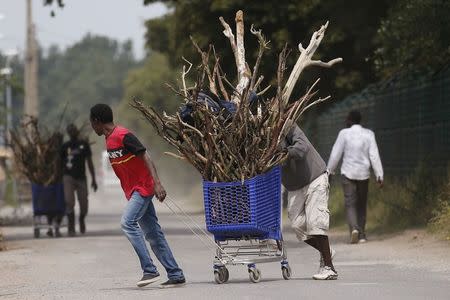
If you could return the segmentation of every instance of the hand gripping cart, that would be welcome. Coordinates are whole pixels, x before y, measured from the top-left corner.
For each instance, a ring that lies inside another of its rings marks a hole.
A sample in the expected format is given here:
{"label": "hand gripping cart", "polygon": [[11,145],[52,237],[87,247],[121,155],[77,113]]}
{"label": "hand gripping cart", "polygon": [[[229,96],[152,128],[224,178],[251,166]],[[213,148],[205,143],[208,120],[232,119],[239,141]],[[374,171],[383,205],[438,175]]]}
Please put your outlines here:
{"label": "hand gripping cart", "polygon": [[268,172],[240,182],[213,182],[203,181],[203,187],[204,201],[207,230],[213,234],[217,245],[214,263],[214,277],[217,284],[228,282],[229,276],[227,265],[247,265],[250,280],[255,283],[261,280],[261,271],[256,267],[256,263],[281,262],[282,277],[290,280],[291,270],[287,260],[287,254],[283,243],[281,231],[281,174],[280,167],[276,166]]}

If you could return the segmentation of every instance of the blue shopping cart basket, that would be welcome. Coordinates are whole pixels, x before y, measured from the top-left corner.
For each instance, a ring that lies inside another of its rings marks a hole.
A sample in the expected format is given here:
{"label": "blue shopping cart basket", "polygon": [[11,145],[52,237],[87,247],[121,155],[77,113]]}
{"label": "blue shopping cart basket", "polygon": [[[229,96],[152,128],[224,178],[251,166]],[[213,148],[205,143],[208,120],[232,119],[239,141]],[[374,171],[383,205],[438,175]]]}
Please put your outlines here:
{"label": "blue shopping cart basket", "polygon": [[227,239],[233,239],[252,238],[281,240],[281,228],[280,224],[281,214],[281,171],[278,165],[266,173],[254,177],[243,181],[235,182],[217,182],[203,181],[203,187],[205,214],[207,230],[213,234],[216,241],[223,241]]}
{"label": "blue shopping cart basket", "polygon": [[32,194],[33,212],[35,216],[41,215],[58,214],[65,214],[65,205],[63,184],[59,183],[46,186],[36,184],[32,182]]}

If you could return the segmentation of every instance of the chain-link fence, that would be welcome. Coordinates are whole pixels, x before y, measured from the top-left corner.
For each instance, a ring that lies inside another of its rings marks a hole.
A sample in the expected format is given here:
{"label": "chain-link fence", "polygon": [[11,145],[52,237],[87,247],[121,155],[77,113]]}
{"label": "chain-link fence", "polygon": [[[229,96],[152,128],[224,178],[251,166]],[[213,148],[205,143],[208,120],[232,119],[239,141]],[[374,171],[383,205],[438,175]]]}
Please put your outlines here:
{"label": "chain-link fence", "polygon": [[310,124],[309,132],[315,145],[324,158],[328,159],[331,149],[339,131],[344,128],[346,116],[351,109],[359,109],[363,117],[362,125],[373,130],[376,136],[385,173],[398,176],[406,175],[412,171],[421,160],[427,163],[438,172],[445,172],[450,161],[450,67],[445,69],[433,75],[411,74],[407,77],[398,77],[368,87],[360,93],[354,94],[333,105],[319,115],[314,124]]}

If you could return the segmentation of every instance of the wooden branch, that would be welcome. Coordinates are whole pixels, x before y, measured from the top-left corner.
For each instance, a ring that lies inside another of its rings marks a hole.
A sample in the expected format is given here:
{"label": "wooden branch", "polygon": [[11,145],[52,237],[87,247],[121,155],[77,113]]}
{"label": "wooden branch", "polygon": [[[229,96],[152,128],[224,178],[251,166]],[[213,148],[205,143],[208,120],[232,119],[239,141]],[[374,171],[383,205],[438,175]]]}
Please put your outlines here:
{"label": "wooden branch", "polygon": [[185,65],[183,65],[182,78],[183,90],[185,98],[187,98],[188,97],[187,90],[186,86],[185,77],[189,72],[191,70],[192,64],[193,63],[191,63],[183,57],[182,58],[183,60],[189,64],[189,66],[187,70]]}
{"label": "wooden branch", "polygon": [[225,29],[223,32],[225,36],[229,38],[230,42],[235,58],[238,76],[238,83],[235,89],[235,93],[231,97],[231,101],[237,105],[239,105],[242,98],[242,93],[247,87],[250,82],[250,77],[251,75],[245,60],[244,33],[244,22],[243,13],[240,9],[236,14],[235,20],[236,24],[236,41],[234,40],[234,36],[229,25],[224,21],[223,17],[219,18],[222,24]]}
{"label": "wooden branch", "polygon": [[262,30],[255,30],[253,24],[252,24],[250,30],[252,34],[256,36],[258,40],[259,46],[258,54],[256,62],[254,66],[251,80],[250,84],[250,88],[251,92],[256,90],[255,85],[255,81],[258,75],[258,70],[264,51],[269,48],[268,47],[269,42],[265,40],[264,36],[262,34]]}
{"label": "wooden branch", "polygon": [[319,60],[317,60],[311,61],[310,66],[318,66],[326,68],[329,68],[333,66],[334,64],[342,62],[344,60],[341,58],[336,58],[328,62],[323,62]]}
{"label": "wooden branch", "polygon": [[165,155],[171,156],[178,159],[182,160],[186,160],[187,159],[183,156],[178,155],[171,152],[164,152]]}
{"label": "wooden branch", "polygon": [[323,24],[318,31],[314,32],[312,36],[309,44],[306,50],[300,43],[298,47],[299,47],[300,55],[295,65],[283,90],[283,94],[282,98],[284,103],[288,103],[290,97],[294,87],[299,77],[303,70],[309,66],[323,66],[330,67],[337,63],[342,62],[342,58],[337,58],[332,60],[328,63],[324,63],[320,61],[312,61],[311,59],[315,52],[319,46],[324,36],[327,27],[329,23],[328,20],[324,26]]}

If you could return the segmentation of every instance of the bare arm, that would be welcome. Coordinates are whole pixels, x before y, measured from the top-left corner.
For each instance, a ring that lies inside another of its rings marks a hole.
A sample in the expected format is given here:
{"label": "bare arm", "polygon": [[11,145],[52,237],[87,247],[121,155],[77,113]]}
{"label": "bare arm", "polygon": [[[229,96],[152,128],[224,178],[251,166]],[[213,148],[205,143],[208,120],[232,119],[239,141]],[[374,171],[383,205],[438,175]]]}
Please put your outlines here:
{"label": "bare arm", "polygon": [[154,185],[155,195],[160,202],[163,202],[166,196],[166,192],[160,181],[156,168],[150,156],[147,151],[143,151],[137,155],[138,157],[142,158],[146,165],[154,181]]}
{"label": "bare arm", "polygon": [[87,160],[88,164],[88,168],[92,179],[92,183],[91,185],[94,191],[94,193],[97,189],[98,188],[96,180],[95,171],[92,159],[92,156],[89,156]]}

